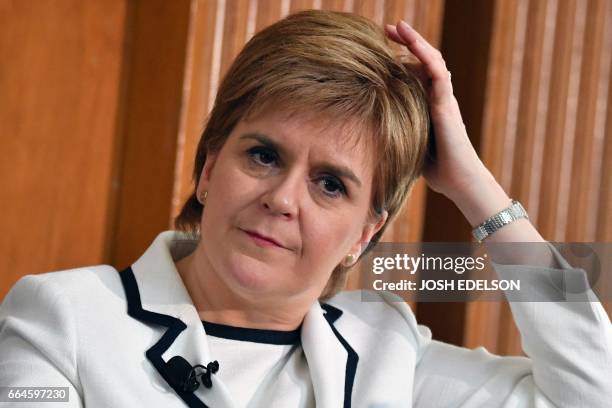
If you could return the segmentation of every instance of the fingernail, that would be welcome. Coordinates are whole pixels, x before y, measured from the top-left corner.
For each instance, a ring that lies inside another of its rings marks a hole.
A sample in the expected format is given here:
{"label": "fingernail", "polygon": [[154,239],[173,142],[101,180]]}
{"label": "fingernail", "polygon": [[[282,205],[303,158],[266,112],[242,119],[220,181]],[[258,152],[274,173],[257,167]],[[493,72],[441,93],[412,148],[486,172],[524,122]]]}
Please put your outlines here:
{"label": "fingernail", "polygon": [[400,20],[400,23],[399,24],[406,29],[410,30],[412,29],[409,24],[404,21],[405,20]]}

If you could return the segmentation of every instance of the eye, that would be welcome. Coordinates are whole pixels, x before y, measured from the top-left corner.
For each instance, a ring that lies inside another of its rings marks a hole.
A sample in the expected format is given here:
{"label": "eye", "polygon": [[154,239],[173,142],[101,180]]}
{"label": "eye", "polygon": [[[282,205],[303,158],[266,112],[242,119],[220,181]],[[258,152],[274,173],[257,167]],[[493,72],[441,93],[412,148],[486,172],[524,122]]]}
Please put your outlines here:
{"label": "eye", "polygon": [[336,198],[342,195],[346,195],[346,189],[344,185],[337,177],[328,175],[329,176],[322,177],[319,181],[323,183],[323,189],[325,194],[333,198]]}
{"label": "eye", "polygon": [[256,163],[265,167],[269,167],[269,164],[273,162],[279,160],[275,151],[269,148],[261,146],[257,146],[252,148],[247,151],[251,159]]}

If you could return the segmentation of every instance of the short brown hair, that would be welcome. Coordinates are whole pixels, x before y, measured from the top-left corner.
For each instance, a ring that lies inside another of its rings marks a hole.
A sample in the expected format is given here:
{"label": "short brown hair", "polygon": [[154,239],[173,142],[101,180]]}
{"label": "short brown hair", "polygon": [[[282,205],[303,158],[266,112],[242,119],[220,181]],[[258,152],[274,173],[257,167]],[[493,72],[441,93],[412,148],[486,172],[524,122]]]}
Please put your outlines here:
{"label": "short brown hair", "polygon": [[[417,178],[421,175],[427,149],[429,118],[425,91],[410,67],[395,56],[382,29],[366,18],[351,13],[315,10],[309,10],[290,15],[257,33],[244,47],[228,70],[222,82],[198,145],[193,173],[194,191],[185,203],[175,221],[176,229],[198,236],[203,208],[195,194],[208,152],[218,153],[237,123],[242,119],[263,111],[272,104],[283,107],[283,111],[298,113],[304,111],[331,115],[338,121],[356,120],[365,129],[377,158],[374,169],[370,215],[377,216],[385,209],[388,213],[387,222],[372,238],[364,254],[379,241],[389,223],[399,212]],[[343,288],[346,282],[348,269],[338,264],[320,298],[325,300]]]}

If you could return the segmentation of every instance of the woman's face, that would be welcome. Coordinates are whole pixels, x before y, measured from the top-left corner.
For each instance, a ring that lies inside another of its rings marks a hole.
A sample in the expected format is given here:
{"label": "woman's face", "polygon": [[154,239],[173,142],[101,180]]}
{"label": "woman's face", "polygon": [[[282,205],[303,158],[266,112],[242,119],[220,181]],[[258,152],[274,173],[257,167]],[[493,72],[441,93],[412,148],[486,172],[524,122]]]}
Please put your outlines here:
{"label": "woman's face", "polygon": [[[198,192],[209,191],[201,223],[202,248],[215,274],[234,292],[243,296],[265,296],[316,298],[321,294],[333,270],[349,254],[359,255],[373,235],[382,227],[387,217],[386,213],[378,220],[367,219],[371,196],[374,158],[363,142],[347,135],[348,125],[344,129],[338,124],[326,126],[321,116],[288,117],[277,111],[239,122],[218,154],[208,156],[201,175]],[[280,245],[256,238],[253,233],[273,239]]]}

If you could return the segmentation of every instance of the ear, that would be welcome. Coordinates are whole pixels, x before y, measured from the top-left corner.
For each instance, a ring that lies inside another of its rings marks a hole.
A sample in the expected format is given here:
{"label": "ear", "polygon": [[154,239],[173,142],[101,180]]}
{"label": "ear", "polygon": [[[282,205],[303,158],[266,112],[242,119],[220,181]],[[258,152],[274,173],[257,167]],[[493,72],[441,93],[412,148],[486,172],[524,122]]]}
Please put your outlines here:
{"label": "ear", "polygon": [[202,192],[208,190],[208,186],[210,182],[211,176],[219,153],[208,153],[204,165],[201,172],[196,193],[198,198]]}
{"label": "ear", "polygon": [[383,227],[386,222],[388,218],[388,212],[385,209],[377,218],[375,222],[368,222],[364,225],[360,239],[352,246],[350,252],[346,255],[350,254],[354,256],[352,262],[346,263],[346,257],[342,262],[344,266],[350,266],[355,263],[361,254],[367,247],[372,237]]}

